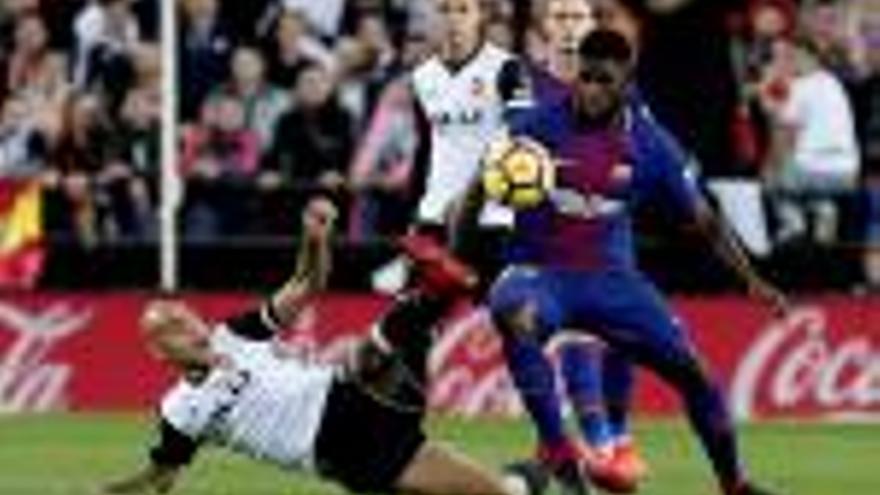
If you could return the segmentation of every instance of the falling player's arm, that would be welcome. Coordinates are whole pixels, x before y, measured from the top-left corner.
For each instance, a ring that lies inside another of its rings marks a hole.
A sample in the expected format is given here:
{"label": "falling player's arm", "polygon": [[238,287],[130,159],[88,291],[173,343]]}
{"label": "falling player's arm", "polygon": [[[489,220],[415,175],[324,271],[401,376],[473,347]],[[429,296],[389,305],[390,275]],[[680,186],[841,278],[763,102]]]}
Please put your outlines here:
{"label": "falling player's arm", "polygon": [[331,268],[331,249],[330,240],[338,213],[331,201],[325,198],[319,198],[310,202],[303,216],[303,239],[300,246],[294,273],[288,281],[268,299],[265,311],[270,312],[273,322],[280,328],[286,328],[291,324],[299,313],[308,297],[326,287]]}
{"label": "falling player's arm", "polygon": [[727,222],[710,206],[706,200],[700,199],[695,212],[695,223],[699,231],[711,244],[715,252],[736,272],[738,276],[746,285],[751,295],[759,298],[770,304],[777,313],[783,314],[787,311],[788,303],[785,296],[761,277],[755,269],[741,243]]}
{"label": "falling player's arm", "polygon": [[267,298],[258,309],[252,310],[230,319],[226,323],[227,328],[238,337],[253,341],[266,341],[274,339],[277,334],[290,327],[312,295],[326,287],[331,267],[331,238],[338,211],[329,199],[321,197],[310,201],[303,214],[302,227],[303,232],[294,272],[288,281]]}

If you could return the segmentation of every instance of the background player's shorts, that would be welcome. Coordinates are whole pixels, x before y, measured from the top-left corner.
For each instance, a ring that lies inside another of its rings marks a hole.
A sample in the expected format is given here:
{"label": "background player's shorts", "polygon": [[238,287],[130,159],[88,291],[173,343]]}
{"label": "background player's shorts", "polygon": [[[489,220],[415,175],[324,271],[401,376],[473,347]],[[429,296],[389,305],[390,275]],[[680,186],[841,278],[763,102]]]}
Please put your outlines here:
{"label": "background player's shorts", "polygon": [[381,404],[361,390],[358,386],[348,381],[338,380],[331,388],[315,447],[315,454],[318,472],[323,476],[338,482],[351,491],[358,493],[382,493],[393,492],[397,483],[426,440],[422,427],[423,412],[404,412],[387,405]]}

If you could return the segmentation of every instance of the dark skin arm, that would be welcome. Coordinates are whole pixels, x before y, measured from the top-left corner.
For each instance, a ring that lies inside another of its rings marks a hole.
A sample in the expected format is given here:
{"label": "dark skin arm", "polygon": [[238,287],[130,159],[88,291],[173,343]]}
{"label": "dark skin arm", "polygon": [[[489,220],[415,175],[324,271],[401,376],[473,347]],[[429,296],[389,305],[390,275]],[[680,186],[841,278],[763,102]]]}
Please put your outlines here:
{"label": "dark skin arm", "polygon": [[745,283],[750,295],[763,301],[771,307],[778,316],[784,315],[789,309],[789,303],[786,298],[779,290],[768,283],[757,273],[743,247],[727,223],[723,221],[707,202],[701,199],[696,208],[693,221],[693,226],[712,246],[717,255],[736,272],[737,276]]}

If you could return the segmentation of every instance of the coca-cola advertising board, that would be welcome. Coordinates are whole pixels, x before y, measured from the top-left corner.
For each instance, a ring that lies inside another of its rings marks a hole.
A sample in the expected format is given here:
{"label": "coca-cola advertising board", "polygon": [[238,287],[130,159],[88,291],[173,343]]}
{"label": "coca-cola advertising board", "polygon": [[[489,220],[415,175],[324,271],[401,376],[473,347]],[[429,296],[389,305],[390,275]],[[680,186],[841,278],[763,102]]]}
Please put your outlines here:
{"label": "coca-cola advertising board", "polygon": [[[801,305],[784,318],[776,319],[762,306],[741,298],[677,299],[672,302],[712,370],[727,390],[730,404],[738,418],[771,417],[802,417],[844,419],[880,419],[880,298],[827,297]],[[37,294],[12,295],[0,299],[0,412],[34,412],[56,410],[122,410],[149,407],[174,377],[144,349],[136,325],[143,306],[152,297],[147,294]],[[500,356],[500,347],[483,311],[466,310],[449,319],[440,333],[431,360],[432,377],[431,400],[436,409],[467,415],[514,415],[522,411]],[[303,359],[337,362],[389,303],[379,296],[333,294],[314,299],[285,338]],[[670,414],[680,410],[674,394],[648,374],[640,375],[636,409],[645,414]],[[181,296],[208,319],[223,319],[255,303],[253,296],[238,294]]]}

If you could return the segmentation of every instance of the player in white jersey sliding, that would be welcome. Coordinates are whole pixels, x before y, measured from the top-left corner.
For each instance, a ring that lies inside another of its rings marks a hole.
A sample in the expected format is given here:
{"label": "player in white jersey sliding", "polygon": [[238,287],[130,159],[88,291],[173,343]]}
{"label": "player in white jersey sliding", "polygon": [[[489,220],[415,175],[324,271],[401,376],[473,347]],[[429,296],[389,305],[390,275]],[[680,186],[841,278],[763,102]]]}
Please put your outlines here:
{"label": "player in white jersey sliding", "polygon": [[[290,324],[315,291],[322,289],[331,265],[329,241],[336,212],[328,200],[312,200],[304,214],[304,238],[295,275],[257,310],[248,312],[212,327],[197,314],[180,303],[166,301],[151,303],[143,313],[142,326],[147,344],[156,356],[181,373],[181,378],[160,402],[158,438],[146,467],[136,474],[102,488],[108,494],[167,493],[201,446],[219,445],[288,470],[311,470],[357,493],[391,492],[435,495],[533,495],[541,492],[545,483],[540,472],[523,465],[502,476],[483,468],[452,449],[427,440],[421,426],[424,418],[425,365],[431,341],[430,333],[390,314],[379,322],[346,363],[338,367],[306,363],[283,351],[276,334]],[[429,260],[415,253],[415,272],[423,275],[425,292],[448,290],[460,280],[462,267],[442,257]]]}

